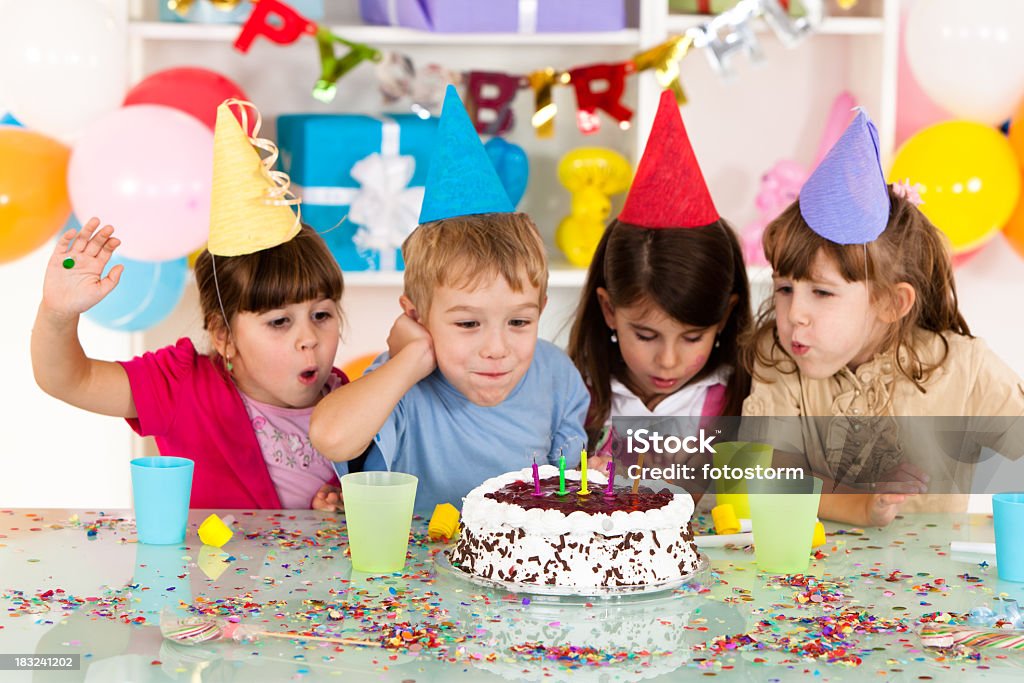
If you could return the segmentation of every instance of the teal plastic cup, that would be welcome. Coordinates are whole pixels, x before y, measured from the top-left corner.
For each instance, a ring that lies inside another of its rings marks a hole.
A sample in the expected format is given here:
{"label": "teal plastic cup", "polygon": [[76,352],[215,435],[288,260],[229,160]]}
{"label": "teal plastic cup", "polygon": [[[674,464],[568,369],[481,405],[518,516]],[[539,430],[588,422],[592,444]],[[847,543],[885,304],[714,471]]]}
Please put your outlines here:
{"label": "teal plastic cup", "polygon": [[341,479],[352,567],[356,571],[370,573],[388,573],[401,571],[405,564],[418,478],[407,473],[374,471],[346,474]]}
{"label": "teal plastic cup", "polygon": [[194,462],[186,458],[166,456],[136,458],[131,461],[131,470],[134,506],[139,543],[158,545],[180,544],[184,541],[187,524]]}
{"label": "teal plastic cup", "polygon": [[1001,580],[1013,582],[1024,582],[1024,493],[998,493],[993,495],[992,502],[996,549],[997,573]]}
{"label": "teal plastic cup", "polygon": [[750,479],[747,484],[756,561],[759,570],[776,574],[805,573],[808,568],[822,486],[822,479],[806,476],[802,480],[766,479]]}

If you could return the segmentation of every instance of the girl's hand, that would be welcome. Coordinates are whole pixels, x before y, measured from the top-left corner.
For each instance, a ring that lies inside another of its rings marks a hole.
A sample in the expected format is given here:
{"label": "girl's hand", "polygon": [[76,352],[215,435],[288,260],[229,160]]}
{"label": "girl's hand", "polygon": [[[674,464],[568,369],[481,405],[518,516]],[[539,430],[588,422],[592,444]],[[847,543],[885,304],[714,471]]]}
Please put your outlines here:
{"label": "girl's hand", "polygon": [[434,352],[432,338],[426,327],[406,313],[402,313],[396,320],[391,329],[387,340],[390,358],[396,358],[400,352],[404,352],[415,358],[417,381],[431,374],[436,367],[436,358]]}
{"label": "girl's hand", "polygon": [[344,505],[340,488],[332,485],[324,483],[311,502],[311,509],[330,512],[344,512]]}
{"label": "girl's hand", "polygon": [[50,312],[59,316],[73,317],[87,311],[108,295],[117,284],[123,271],[123,265],[115,265],[105,277],[101,275],[120,242],[113,234],[114,228],[108,225],[96,232],[100,220],[93,218],[79,231],[69,230],[61,235],[48,263],[43,286],[43,306]]}
{"label": "girl's hand", "polygon": [[901,506],[910,496],[905,494],[883,493],[867,495],[866,507],[867,525],[880,527],[887,526],[897,515]]}

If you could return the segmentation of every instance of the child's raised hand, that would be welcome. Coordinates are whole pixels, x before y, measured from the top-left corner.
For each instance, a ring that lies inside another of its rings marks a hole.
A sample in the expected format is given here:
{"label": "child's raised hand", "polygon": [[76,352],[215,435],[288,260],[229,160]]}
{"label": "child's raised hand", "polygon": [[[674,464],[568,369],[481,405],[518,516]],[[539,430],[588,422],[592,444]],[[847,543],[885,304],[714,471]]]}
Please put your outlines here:
{"label": "child's raised hand", "polygon": [[344,505],[340,488],[326,483],[321,486],[311,502],[311,509],[330,512],[344,512]]}
{"label": "child's raised hand", "polygon": [[120,240],[113,237],[114,227],[106,226],[97,231],[100,221],[93,217],[79,232],[69,230],[61,235],[48,264],[43,287],[43,306],[52,313],[64,316],[76,316],[88,310],[104,298],[117,284],[123,271],[123,265],[115,265],[104,278],[102,274]]}
{"label": "child's raised hand", "polygon": [[607,470],[607,465],[611,460],[612,458],[610,453],[602,455],[600,454],[589,455],[587,459],[587,464],[588,470],[595,471],[599,471],[603,473]]}
{"label": "child's raised hand", "polygon": [[433,340],[427,328],[408,314],[403,313],[395,321],[389,333],[387,341],[390,359],[396,358],[400,352],[404,352],[412,356],[416,362],[418,379],[425,377],[431,373],[436,367],[436,359],[433,347]]}
{"label": "child's raised hand", "polygon": [[900,507],[910,496],[905,494],[887,493],[876,493],[866,496],[867,526],[886,526],[891,523],[899,511]]}

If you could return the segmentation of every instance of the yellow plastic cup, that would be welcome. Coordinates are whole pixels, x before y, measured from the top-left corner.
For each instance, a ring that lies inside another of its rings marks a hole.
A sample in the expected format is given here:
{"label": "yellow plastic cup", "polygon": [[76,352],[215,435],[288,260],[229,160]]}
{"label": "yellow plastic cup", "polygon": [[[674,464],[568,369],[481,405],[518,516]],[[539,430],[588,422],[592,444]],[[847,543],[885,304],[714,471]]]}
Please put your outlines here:
{"label": "yellow plastic cup", "polygon": [[754,540],[756,561],[759,570],[777,574],[805,573],[808,569],[822,486],[822,480],[816,477],[805,476],[802,480],[762,479],[747,480],[748,494]]}
{"label": "yellow plastic cup", "polygon": [[407,473],[372,471],[346,474],[341,481],[352,566],[354,570],[369,573],[388,573],[401,571],[405,564],[418,478]]}
{"label": "yellow plastic cup", "polygon": [[[773,449],[770,445],[751,442],[725,442],[714,444],[713,466],[719,470],[727,466],[731,468],[753,468],[759,465],[763,468],[771,467]],[[715,480],[717,505],[731,504],[738,519],[747,519],[751,517],[747,494],[747,479],[729,479],[720,477]]]}

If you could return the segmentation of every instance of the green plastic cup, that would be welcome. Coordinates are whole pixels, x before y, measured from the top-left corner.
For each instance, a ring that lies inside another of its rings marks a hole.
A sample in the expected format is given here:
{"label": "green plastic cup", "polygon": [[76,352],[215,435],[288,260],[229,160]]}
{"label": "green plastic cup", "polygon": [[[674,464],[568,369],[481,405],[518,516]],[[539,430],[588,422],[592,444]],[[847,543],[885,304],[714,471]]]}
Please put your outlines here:
{"label": "green plastic cup", "polygon": [[756,561],[759,570],[777,574],[805,573],[808,569],[823,480],[816,477],[805,476],[802,480],[754,479],[748,481],[748,495],[754,539]]}
{"label": "green plastic cup", "polygon": [[[766,444],[738,441],[734,442],[715,443],[714,448],[713,464],[716,469],[728,468],[754,468],[759,465],[763,468],[771,467],[773,447]],[[731,504],[738,519],[749,519],[751,515],[748,500],[747,479],[730,479],[718,476],[715,481],[717,505]]]}
{"label": "green plastic cup", "polygon": [[369,573],[388,573],[401,571],[405,564],[418,478],[407,473],[372,471],[346,474],[341,479],[352,566],[354,570]]}

